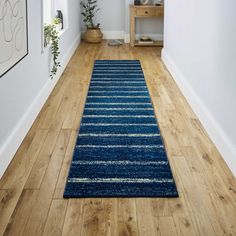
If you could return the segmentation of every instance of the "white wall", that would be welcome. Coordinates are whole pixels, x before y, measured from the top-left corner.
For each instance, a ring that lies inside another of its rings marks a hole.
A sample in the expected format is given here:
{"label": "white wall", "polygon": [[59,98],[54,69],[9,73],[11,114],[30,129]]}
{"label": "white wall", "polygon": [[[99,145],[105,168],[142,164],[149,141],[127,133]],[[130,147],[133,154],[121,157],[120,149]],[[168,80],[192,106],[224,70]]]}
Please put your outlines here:
{"label": "white wall", "polygon": [[125,23],[125,10],[124,12],[125,6],[125,1],[123,0],[98,0],[98,6],[100,9],[100,10],[97,16],[97,20],[100,24],[101,22],[101,26],[104,31],[124,31]]}
{"label": "white wall", "polygon": [[80,32],[80,6],[78,0],[69,0],[68,13],[69,13],[68,20],[69,27],[61,37],[60,43],[61,59],[62,67],[54,81],[49,78],[49,49],[45,50],[44,54],[41,54],[41,1],[28,0],[28,19],[29,31],[28,35],[29,43],[29,55],[25,58],[0,79],[0,135],[0,178],[5,170],[23,139],[48,96],[55,85],[59,76],[79,42]]}
{"label": "white wall", "polygon": [[124,37],[125,19],[125,10],[124,12],[125,6],[125,0],[98,0],[98,8],[99,6],[100,10],[98,13],[95,21],[101,24],[101,28],[104,35],[104,38],[108,39],[113,38],[122,38]]}
{"label": "white wall", "polygon": [[236,176],[236,104],[235,106],[236,98],[236,13],[235,15],[236,4],[236,0],[230,0],[226,1],[222,0],[201,0],[197,1],[191,0],[181,0],[177,1],[165,0],[165,7],[164,45],[163,58],[167,67],[182,90],[211,137],[233,172]]}

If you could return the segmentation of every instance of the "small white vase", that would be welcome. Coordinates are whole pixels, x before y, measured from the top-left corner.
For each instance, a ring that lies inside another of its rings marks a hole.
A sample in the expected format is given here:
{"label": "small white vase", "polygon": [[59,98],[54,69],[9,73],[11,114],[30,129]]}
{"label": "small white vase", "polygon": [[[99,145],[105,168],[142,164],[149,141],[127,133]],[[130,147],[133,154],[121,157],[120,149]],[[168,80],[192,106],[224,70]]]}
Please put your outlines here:
{"label": "small white vase", "polygon": [[55,26],[57,31],[61,31],[62,26],[61,22],[60,24],[56,24]]}

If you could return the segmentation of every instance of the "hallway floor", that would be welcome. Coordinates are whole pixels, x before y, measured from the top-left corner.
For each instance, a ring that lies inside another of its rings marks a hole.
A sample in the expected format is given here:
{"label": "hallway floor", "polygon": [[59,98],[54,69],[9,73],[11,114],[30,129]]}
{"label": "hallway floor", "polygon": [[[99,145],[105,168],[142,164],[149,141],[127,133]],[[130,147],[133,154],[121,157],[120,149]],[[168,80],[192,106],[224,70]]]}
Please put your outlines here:
{"label": "hallway floor", "polygon": [[[81,44],[74,55],[62,76],[15,156],[11,164],[0,182],[0,235],[32,236],[45,235],[49,236],[60,235],[93,236],[98,235],[123,236],[140,235],[152,236],[156,235],[169,236],[178,235],[182,236],[199,235],[209,236],[218,235],[236,235],[236,181],[218,152],[173,80],[165,68],[160,58],[161,48],[146,48],[142,47],[130,48],[128,44],[120,47],[109,47],[105,41],[100,45]],[[67,200],[63,199],[64,187],[81,118],[91,75],[95,59],[140,59],[152,99],[166,147],[173,173],[180,196],[178,199],[136,198],[71,199]]]}

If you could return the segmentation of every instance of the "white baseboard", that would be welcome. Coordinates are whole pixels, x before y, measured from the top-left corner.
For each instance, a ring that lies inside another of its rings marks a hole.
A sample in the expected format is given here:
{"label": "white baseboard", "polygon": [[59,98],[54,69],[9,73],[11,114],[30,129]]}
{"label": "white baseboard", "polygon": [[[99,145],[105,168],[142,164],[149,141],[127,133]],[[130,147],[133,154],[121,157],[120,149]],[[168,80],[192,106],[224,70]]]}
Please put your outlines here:
{"label": "white baseboard", "polygon": [[124,31],[102,31],[103,35],[103,38],[106,39],[124,39]]}
{"label": "white baseboard", "polygon": [[[146,34],[154,40],[162,41],[163,39],[163,35],[161,34]],[[125,43],[130,43],[130,34],[126,34],[125,33],[124,38]],[[136,38],[140,38],[142,34],[136,34]]]}
{"label": "white baseboard", "polygon": [[68,50],[66,54],[61,61],[61,66],[56,76],[52,79],[48,78],[47,82],[36,97],[30,106],[16,126],[5,142],[0,149],[0,178],[1,178],[11,161],[22,142],[24,138],[27,134],[32,125],[43,106],[54,88],[66,67],[70,59],[74,53],[80,42],[80,35],[78,35],[76,39]]}
{"label": "white baseboard", "polygon": [[[103,35],[103,39],[123,39],[125,43],[130,43],[130,36],[129,32],[128,34],[123,31],[102,31]],[[146,34],[149,36],[154,40],[163,40],[163,35],[161,34]],[[136,38],[141,38],[139,37],[143,34],[136,34]],[[82,35],[84,32],[83,30]]]}
{"label": "white baseboard", "polygon": [[162,59],[174,79],[184,95],[192,108],[198,117],[205,129],[216,146],[234,175],[236,177],[236,150],[234,146],[222,129],[208,110],[194,90],[189,84],[187,78],[184,77],[182,73],[171,58],[163,48],[162,53]]}

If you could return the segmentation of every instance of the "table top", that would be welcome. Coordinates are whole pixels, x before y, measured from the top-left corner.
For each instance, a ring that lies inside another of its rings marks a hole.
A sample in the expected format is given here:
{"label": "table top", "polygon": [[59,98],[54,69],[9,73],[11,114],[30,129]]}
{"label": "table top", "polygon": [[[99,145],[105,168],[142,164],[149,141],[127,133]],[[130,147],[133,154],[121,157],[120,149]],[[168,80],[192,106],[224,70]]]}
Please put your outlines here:
{"label": "table top", "polygon": [[155,5],[138,5],[130,4],[130,8],[164,8],[164,5],[157,6]]}

